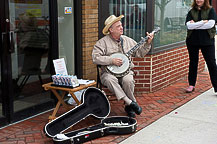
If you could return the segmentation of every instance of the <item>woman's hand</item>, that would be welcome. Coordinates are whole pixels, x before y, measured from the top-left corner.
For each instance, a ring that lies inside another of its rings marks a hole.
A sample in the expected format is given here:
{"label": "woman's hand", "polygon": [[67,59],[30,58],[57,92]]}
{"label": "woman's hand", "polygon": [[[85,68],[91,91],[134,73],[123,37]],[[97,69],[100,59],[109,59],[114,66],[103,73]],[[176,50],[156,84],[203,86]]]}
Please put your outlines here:
{"label": "woman's hand", "polygon": [[205,23],[207,23],[209,21],[207,20],[201,20]]}

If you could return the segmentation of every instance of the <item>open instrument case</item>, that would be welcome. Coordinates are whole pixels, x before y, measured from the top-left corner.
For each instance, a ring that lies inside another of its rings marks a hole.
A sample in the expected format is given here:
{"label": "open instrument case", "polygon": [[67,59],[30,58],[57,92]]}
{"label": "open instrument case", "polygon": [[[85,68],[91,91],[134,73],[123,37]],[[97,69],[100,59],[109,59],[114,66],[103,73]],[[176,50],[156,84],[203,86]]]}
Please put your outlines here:
{"label": "open instrument case", "polygon": [[[82,94],[82,104],[65,113],[54,120],[50,122],[45,125],[44,130],[47,136],[53,138],[53,142],[56,144],[78,144],[82,143],[104,136],[114,134],[116,135],[127,134],[135,132],[137,127],[137,122],[135,119],[124,116],[117,116],[107,117],[110,112],[110,105],[108,100],[106,96],[100,89],[93,87],[88,87]],[[77,123],[89,116],[93,116],[98,119],[101,119],[101,123],[85,128],[65,133],[63,132],[73,126]]]}

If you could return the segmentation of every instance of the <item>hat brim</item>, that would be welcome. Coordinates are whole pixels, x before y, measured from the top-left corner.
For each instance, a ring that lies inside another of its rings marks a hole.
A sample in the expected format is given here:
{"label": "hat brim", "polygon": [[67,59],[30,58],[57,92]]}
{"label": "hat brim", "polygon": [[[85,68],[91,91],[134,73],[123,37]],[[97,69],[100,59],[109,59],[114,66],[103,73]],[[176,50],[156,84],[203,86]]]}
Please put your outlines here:
{"label": "hat brim", "polygon": [[103,32],[104,35],[108,35],[109,33],[108,29],[113,25],[111,24],[115,24],[114,23],[121,20],[124,16],[125,15],[121,15],[118,17],[110,23],[105,26],[102,32]]}

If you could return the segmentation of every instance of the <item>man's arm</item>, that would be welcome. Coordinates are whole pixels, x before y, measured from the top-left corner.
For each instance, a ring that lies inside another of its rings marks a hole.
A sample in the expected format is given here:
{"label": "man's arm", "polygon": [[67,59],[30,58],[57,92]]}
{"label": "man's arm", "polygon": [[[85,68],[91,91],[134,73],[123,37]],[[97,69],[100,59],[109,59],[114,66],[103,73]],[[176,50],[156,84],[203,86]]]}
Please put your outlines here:
{"label": "man's arm", "polygon": [[148,39],[141,47],[140,45],[140,48],[135,52],[134,57],[143,57],[149,52],[151,48],[151,44],[154,37],[154,33],[150,33],[146,32]]}
{"label": "man's arm", "polygon": [[104,51],[105,51],[105,47],[104,49],[105,46],[101,46],[103,45],[98,41],[94,46],[92,53],[92,57],[93,63],[97,64],[98,65],[111,65],[112,63],[112,58],[109,56],[105,56]]}

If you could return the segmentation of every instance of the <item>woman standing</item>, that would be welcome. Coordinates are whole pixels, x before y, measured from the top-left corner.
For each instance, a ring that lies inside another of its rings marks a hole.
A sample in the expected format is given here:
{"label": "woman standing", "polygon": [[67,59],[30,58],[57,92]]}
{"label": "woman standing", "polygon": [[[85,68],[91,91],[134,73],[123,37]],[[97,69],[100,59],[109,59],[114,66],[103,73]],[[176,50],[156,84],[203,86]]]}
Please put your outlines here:
{"label": "woman standing", "polygon": [[199,54],[199,49],[201,49],[201,51],[208,67],[209,72],[211,81],[214,88],[214,91],[217,92],[217,68],[215,56],[215,33],[216,35],[215,22],[216,14],[214,10],[210,5],[208,0],[194,0],[192,4],[192,8],[188,13],[186,19],[187,31],[187,35],[186,42],[189,55],[190,62],[189,65],[189,71],[188,78],[189,86],[186,90],[187,93],[190,93],[194,91],[197,77],[197,73]]}

